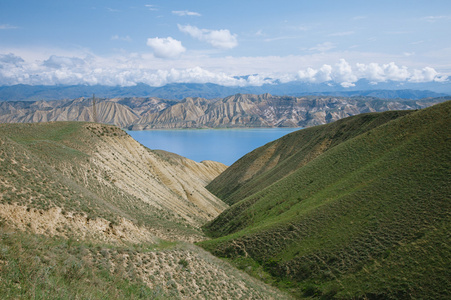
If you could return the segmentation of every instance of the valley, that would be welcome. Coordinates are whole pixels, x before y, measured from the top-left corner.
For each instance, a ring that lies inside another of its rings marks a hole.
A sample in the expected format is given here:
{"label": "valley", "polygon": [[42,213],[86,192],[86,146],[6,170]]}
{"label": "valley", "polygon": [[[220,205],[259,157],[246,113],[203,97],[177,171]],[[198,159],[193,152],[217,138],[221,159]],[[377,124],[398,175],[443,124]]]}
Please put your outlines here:
{"label": "valley", "polygon": [[[451,146],[449,141],[451,105],[448,101],[417,110],[394,110],[360,114],[291,133],[250,152],[229,167],[214,161],[196,162],[169,152],[148,149],[134,140],[118,126],[88,122],[51,121],[46,117],[36,122],[0,123],[0,298],[26,298],[195,299],[385,298],[423,298],[446,299],[451,292],[448,278],[451,253],[449,243]],[[203,119],[203,113],[193,114],[204,99],[188,99],[158,113],[160,124],[179,122],[178,116]],[[269,101],[270,94],[247,99],[241,95],[218,101],[224,112],[251,111],[256,103]],[[85,106],[82,110],[68,109],[65,117],[83,111],[87,117],[90,112],[90,98],[72,101]],[[105,100],[98,103],[99,117],[105,117],[102,107],[118,107]],[[38,106],[50,114],[56,107],[41,101]],[[428,99],[417,103],[427,106],[440,100]],[[331,107],[331,102],[315,100],[317,105]],[[22,103],[22,110],[25,117],[27,103]],[[140,105],[147,101],[135,99]]]}
{"label": "valley", "polygon": [[23,0],[0,2],[0,300],[88,299],[93,300],[283,300],[288,299],[349,300],[451,300],[451,24],[451,0],[423,1],[235,1],[87,1]]}

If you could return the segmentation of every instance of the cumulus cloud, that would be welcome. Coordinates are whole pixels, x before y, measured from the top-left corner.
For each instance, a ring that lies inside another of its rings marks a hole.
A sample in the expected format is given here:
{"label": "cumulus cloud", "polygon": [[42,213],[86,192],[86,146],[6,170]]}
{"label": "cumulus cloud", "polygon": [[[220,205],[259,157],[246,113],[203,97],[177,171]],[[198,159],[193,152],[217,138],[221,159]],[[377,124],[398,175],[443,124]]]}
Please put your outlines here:
{"label": "cumulus cloud", "polygon": [[409,80],[409,81],[414,82],[425,82],[434,81],[438,76],[438,72],[436,72],[433,68],[429,67],[426,67],[421,70],[414,70],[413,74]]}
{"label": "cumulus cloud", "polygon": [[180,16],[201,16],[201,14],[196,12],[193,12],[185,10],[183,11],[172,11],[173,14]]}
{"label": "cumulus cloud", "polygon": [[366,79],[373,83],[390,81],[407,82],[418,82],[445,81],[446,77],[441,75],[434,69],[430,67],[426,67],[420,70],[416,69],[410,70],[405,66],[399,66],[392,62],[385,64],[372,63],[366,64],[357,63],[354,68],[346,60],[341,59],[334,65],[324,65],[318,69],[309,68],[298,71],[298,80],[307,82],[318,83],[330,81],[338,83],[344,87],[350,87],[355,86],[355,82],[361,79]]}
{"label": "cumulus cloud", "polygon": [[22,58],[11,53],[7,54],[0,54],[0,66],[3,65],[7,65],[5,64],[17,66],[24,62],[24,61]]}
{"label": "cumulus cloud", "polygon": [[177,57],[181,54],[187,50],[183,47],[181,42],[170,37],[165,38],[161,38],[155,37],[157,38],[148,38],[147,45],[152,48],[156,57],[163,58],[170,58]]}
{"label": "cumulus cloud", "polygon": [[[75,84],[132,86],[138,83],[144,83],[153,86],[160,86],[171,83],[213,83],[226,86],[259,86],[276,82],[286,82],[295,81],[316,83],[333,82],[340,84],[344,87],[353,86],[358,80],[365,78],[374,83],[387,81],[414,82],[445,81],[446,77],[438,73],[435,69],[428,67],[417,69],[410,69],[405,66],[400,66],[392,62],[385,64],[372,63],[366,64],[351,64],[343,59],[334,64],[325,64],[319,67],[310,67],[297,71],[293,68],[290,72],[280,71],[294,62],[297,57],[270,57],[248,58],[244,57],[208,58],[203,56],[172,60],[161,60],[150,54],[119,54],[108,57],[99,57],[90,53],[62,55],[53,55],[44,59],[24,58],[8,52],[0,55],[0,85],[28,84],[35,85]],[[266,70],[271,68],[280,73],[271,73]],[[282,66],[280,70],[275,70],[276,66]],[[249,76],[242,76],[246,74],[254,74]]]}
{"label": "cumulus cloud", "polygon": [[61,68],[75,68],[80,67],[85,65],[85,61],[83,59],[75,57],[66,57],[53,55],[43,62],[43,65],[50,68],[60,69]]}
{"label": "cumulus cloud", "polygon": [[332,66],[328,65],[323,65],[320,69],[316,69],[310,68],[310,67],[304,70],[300,70],[298,73],[298,76],[301,81],[305,81],[314,83],[318,83],[330,81],[332,80],[331,73],[332,75]]}
{"label": "cumulus cloud", "polygon": [[192,37],[201,41],[207,42],[216,48],[223,49],[232,49],[238,45],[237,38],[236,34],[231,34],[229,30],[225,29],[217,30],[204,29],[200,29],[195,26],[187,25],[183,26],[178,24],[178,27],[180,31],[188,34]]}

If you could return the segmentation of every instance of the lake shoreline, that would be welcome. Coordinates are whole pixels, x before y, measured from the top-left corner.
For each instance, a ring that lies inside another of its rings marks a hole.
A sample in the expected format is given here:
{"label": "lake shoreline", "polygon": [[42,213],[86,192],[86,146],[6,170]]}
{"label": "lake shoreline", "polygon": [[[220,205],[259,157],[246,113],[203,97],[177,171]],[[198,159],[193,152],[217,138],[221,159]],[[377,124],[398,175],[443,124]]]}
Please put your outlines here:
{"label": "lake shoreline", "polygon": [[194,129],[185,128],[181,129],[158,129],[134,131],[126,131],[130,136],[148,148],[154,150],[162,150],[175,153],[198,162],[206,160],[217,161],[229,166],[241,157],[255,149],[292,132],[303,129],[304,128],[285,128],[274,127],[270,128],[254,127],[248,128],[216,128]]}

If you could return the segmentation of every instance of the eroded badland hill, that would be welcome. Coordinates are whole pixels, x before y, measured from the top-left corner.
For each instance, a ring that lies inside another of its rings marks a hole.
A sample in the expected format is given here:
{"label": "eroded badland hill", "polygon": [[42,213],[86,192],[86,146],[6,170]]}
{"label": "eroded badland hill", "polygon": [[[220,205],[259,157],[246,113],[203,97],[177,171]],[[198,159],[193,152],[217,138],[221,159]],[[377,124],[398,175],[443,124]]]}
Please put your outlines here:
{"label": "eroded badland hill", "polygon": [[0,272],[0,294],[2,298],[177,298],[187,299],[236,298],[277,298],[286,296],[235,269],[190,243],[206,239],[199,226],[219,215],[228,205],[206,190],[205,186],[225,169],[225,165],[210,161],[199,163],[164,151],[150,151],[117,127],[92,123],[54,122],[34,124],[0,124]]}
{"label": "eroded badland hill", "polygon": [[96,100],[96,117],[93,113],[93,102],[91,98],[82,98],[69,100],[28,102],[24,101],[10,101],[0,102],[0,123],[17,122],[80,121],[99,122],[133,130],[143,130],[159,128],[219,128],[242,127],[309,127],[333,122],[346,117],[369,112],[378,112],[390,110],[410,110],[424,108],[450,99],[450,97],[427,98],[416,100],[394,99],[383,99],[372,97],[358,97],[308,96],[299,97],[287,96],[276,96],[268,94],[255,95],[251,94],[236,94],[229,97],[210,99],[188,97],[182,100],[167,100],[154,97],[140,98],[136,97],[116,98],[105,98]]}

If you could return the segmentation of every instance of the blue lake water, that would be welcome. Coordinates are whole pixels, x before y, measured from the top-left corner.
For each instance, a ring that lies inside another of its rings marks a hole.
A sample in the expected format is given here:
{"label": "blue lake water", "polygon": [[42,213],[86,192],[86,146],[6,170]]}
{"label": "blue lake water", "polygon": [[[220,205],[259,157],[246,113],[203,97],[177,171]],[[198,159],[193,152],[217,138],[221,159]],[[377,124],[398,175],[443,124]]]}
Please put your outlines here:
{"label": "blue lake water", "polygon": [[163,150],[175,153],[193,160],[199,162],[203,160],[211,160],[221,162],[229,166],[241,157],[251,151],[269,142],[277,139],[289,133],[301,129],[299,128],[259,128],[255,129],[187,129],[165,130],[128,131],[128,134],[145,146],[153,150]]}

